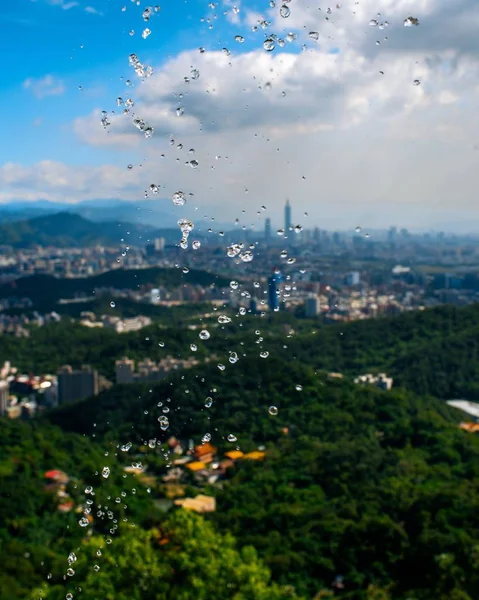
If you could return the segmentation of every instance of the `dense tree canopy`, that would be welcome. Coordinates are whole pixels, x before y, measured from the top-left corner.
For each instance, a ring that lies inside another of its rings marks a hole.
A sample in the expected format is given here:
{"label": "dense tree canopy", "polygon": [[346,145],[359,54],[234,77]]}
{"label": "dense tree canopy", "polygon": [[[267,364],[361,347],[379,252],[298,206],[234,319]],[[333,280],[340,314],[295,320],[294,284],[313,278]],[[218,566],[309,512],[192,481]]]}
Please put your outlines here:
{"label": "dense tree canopy", "polygon": [[[447,308],[388,320],[329,327],[307,322],[286,325],[283,317],[271,321],[258,345],[257,323],[246,319],[241,331],[235,324],[216,330],[197,355],[216,352],[227,368],[219,370],[215,361],[175,375],[158,384],[116,386],[94,398],[58,408],[32,423],[0,421],[0,598],[19,598],[57,600],[70,593],[88,600],[222,598],[270,600],[284,598],[363,600],[475,600],[479,595],[479,438],[457,428],[461,415],[443,401],[423,392],[438,390],[445,396],[456,384],[448,374],[472,387],[476,377],[475,350],[466,355],[467,339],[473,348],[477,307],[460,310]],[[140,461],[154,477],[169,472],[165,441],[172,435],[199,443],[207,433],[220,455],[237,447],[246,452],[265,445],[265,461],[236,461],[219,485],[200,484],[191,476],[185,480],[189,496],[202,491],[217,497],[217,512],[198,518],[176,509],[161,514],[154,500],[162,490],[123,473],[123,467]],[[138,357],[149,349],[153,357],[159,336],[182,356],[198,333],[178,326],[124,337],[72,327],[77,343],[61,339],[62,325],[37,331],[32,337],[32,353],[26,360],[52,361],[70,356],[103,368],[119,351]],[[389,392],[329,377],[327,371],[355,372],[402,364],[405,370],[394,374],[405,386]],[[66,514],[58,510],[58,498],[48,489],[44,475],[48,469],[61,469],[70,476],[65,491],[76,508]],[[74,575],[66,575],[68,553],[75,552]],[[167,413],[170,426],[160,429],[158,417]],[[93,518],[85,529],[78,524],[84,514]],[[238,362],[228,362],[228,351],[238,352]],[[58,342],[45,351],[50,333]],[[21,340],[1,341],[14,349]],[[118,449],[126,443],[133,445],[128,453]],[[265,348],[271,352],[267,359],[258,356]],[[107,479],[101,475],[105,465],[111,470]]]}

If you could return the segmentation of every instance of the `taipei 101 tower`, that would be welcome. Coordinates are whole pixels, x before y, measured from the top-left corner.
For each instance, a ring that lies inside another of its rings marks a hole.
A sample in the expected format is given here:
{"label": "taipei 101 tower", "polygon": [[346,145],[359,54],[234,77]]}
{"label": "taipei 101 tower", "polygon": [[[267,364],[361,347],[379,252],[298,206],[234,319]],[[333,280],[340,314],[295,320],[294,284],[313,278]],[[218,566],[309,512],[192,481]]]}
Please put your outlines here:
{"label": "taipei 101 tower", "polygon": [[288,199],[285,206],[285,234],[288,235],[288,233],[292,227],[291,209],[291,205]]}

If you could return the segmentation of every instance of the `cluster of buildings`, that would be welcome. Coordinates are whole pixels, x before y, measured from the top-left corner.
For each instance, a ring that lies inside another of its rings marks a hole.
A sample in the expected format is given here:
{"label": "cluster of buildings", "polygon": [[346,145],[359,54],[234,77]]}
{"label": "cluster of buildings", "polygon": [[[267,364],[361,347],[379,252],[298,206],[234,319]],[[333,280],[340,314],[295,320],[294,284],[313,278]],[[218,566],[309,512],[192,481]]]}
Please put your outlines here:
{"label": "cluster of buildings", "polygon": [[46,407],[54,407],[57,403],[57,383],[55,375],[44,375],[40,376],[31,374],[21,374],[16,367],[12,366],[9,361],[5,361],[0,370],[0,416],[12,418],[30,418],[35,415],[39,406]]}
{"label": "cluster of buildings", "polygon": [[[192,440],[184,443],[172,436],[168,441],[168,447],[173,456],[172,466],[162,478],[168,496],[176,497],[181,490],[179,485],[187,483],[193,479],[198,486],[215,484],[225,477],[227,470],[233,467],[236,462],[244,460],[263,461],[266,457],[265,447],[261,446],[255,451],[244,453],[239,450],[230,450],[220,455],[217,448],[207,441],[195,446]],[[213,512],[216,508],[216,503],[214,497],[202,495],[191,498],[180,497],[174,500],[174,504],[193,511],[202,513],[207,512]]]}
{"label": "cluster of buildings", "polygon": [[105,328],[112,329],[118,333],[127,333],[140,330],[147,326],[151,325],[152,321],[150,317],[140,315],[130,318],[121,318],[117,316],[109,315],[102,315],[99,321],[93,312],[85,311],[81,313],[80,324],[92,328]]}
{"label": "cluster of buildings", "polygon": [[361,385],[372,385],[384,390],[390,390],[393,385],[393,379],[382,372],[378,374],[366,374],[360,375],[354,379],[354,383]]}
{"label": "cluster of buildings", "polygon": [[42,326],[47,323],[58,322],[62,319],[55,311],[42,315],[35,310],[30,316],[24,315],[15,315],[15,316],[0,312],[0,334],[11,335],[17,337],[30,337],[30,331],[28,326],[32,325],[37,326]]}
{"label": "cluster of buildings", "polygon": [[157,363],[149,358],[147,358],[137,363],[138,370],[135,370],[135,362],[129,358],[125,357],[115,362],[116,384],[125,384],[137,382],[148,382],[159,381],[165,378],[173,372],[183,369],[192,368],[200,362],[192,357],[184,360],[178,359],[168,356]]}

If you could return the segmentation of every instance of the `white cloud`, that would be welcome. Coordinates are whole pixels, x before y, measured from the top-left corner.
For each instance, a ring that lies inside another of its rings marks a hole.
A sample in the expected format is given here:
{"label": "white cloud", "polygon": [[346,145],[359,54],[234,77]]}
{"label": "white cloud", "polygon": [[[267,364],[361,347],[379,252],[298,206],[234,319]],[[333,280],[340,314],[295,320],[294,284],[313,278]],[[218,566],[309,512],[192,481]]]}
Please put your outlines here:
{"label": "white cloud", "polygon": [[[479,6],[468,0],[458,0],[453,6],[441,0],[384,0],[380,8],[371,0],[332,9],[330,14],[302,0],[289,4],[292,13],[287,20],[279,16],[280,3],[265,15],[272,26],[253,35],[248,27],[261,18],[242,3],[243,36],[256,40],[258,50],[236,54],[242,48],[231,39],[232,53],[185,51],[156,67],[154,75],[124,92],[131,95],[136,104],[127,116],[112,101],[111,126],[103,128],[100,111],[75,119],[73,130],[81,142],[123,153],[125,167],[69,168],[56,162],[25,167],[12,165],[0,172],[4,196],[75,200],[117,196],[127,199],[139,198],[150,183],[161,183],[167,196],[177,189],[194,192],[197,205],[223,219],[236,217],[243,207],[253,214],[264,203],[273,219],[281,214],[284,197],[292,198],[296,220],[308,225],[301,216],[306,210],[313,222],[326,227],[365,225],[412,224],[423,227],[434,226],[442,219],[450,223],[449,209],[463,215],[468,225],[479,218],[476,196],[479,185],[479,152],[472,150],[478,144],[479,58],[474,30],[479,22]],[[296,33],[298,40],[268,53],[261,47],[266,33],[285,37],[290,30]],[[155,128],[154,137],[147,140],[131,121],[134,117],[143,119]],[[410,16],[419,18],[418,27],[404,27],[403,20]],[[141,162],[142,169],[126,170],[127,163]],[[200,163],[196,170],[188,166],[193,157]],[[318,42],[308,36],[310,30],[319,32]],[[199,69],[199,79],[193,79],[192,69]],[[378,26],[369,26],[371,19],[378,19]],[[184,108],[183,116],[176,116],[178,107]]]}
{"label": "white cloud", "polygon": [[102,16],[103,14],[102,12],[91,6],[86,6],[84,10],[85,10],[86,13],[91,14]]}
{"label": "white cloud", "polygon": [[79,3],[73,0],[43,0],[48,4],[53,6],[57,6],[65,10],[69,10],[72,8],[76,7],[80,4]]}
{"label": "white cloud", "polygon": [[27,78],[23,83],[23,88],[32,92],[37,98],[41,99],[50,96],[62,95],[65,91],[64,83],[58,78],[50,74],[48,74],[41,78]]}

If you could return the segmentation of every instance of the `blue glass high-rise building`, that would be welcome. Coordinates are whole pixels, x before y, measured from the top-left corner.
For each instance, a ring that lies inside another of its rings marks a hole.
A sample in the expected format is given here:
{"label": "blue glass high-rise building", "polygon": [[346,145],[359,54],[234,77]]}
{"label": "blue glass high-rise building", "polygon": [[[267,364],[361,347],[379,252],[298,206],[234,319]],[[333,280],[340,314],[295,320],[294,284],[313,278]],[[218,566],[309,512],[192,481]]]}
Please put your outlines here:
{"label": "blue glass high-rise building", "polygon": [[280,272],[275,272],[268,278],[268,301],[269,307],[271,311],[275,311],[279,310],[280,302],[280,291],[279,286],[282,280],[282,276]]}

